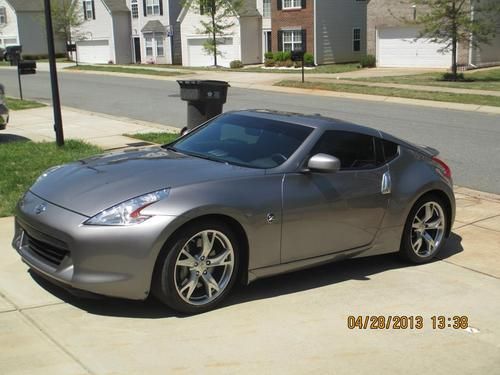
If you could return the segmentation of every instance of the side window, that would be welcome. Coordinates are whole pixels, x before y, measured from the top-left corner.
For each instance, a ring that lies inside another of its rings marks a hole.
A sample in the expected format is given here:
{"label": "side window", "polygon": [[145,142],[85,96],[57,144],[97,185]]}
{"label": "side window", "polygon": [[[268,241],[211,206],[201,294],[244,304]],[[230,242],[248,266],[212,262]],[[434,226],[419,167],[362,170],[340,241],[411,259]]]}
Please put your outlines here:
{"label": "side window", "polygon": [[375,141],[374,137],[362,134],[346,131],[326,131],[313,149],[312,154],[323,153],[337,157],[341,163],[341,170],[346,170],[369,169],[378,167],[382,162],[377,161],[375,149]]}
{"label": "side window", "polygon": [[384,159],[386,163],[389,162],[394,159],[399,155],[399,148],[398,144],[386,140],[382,140],[382,146],[384,155]]}

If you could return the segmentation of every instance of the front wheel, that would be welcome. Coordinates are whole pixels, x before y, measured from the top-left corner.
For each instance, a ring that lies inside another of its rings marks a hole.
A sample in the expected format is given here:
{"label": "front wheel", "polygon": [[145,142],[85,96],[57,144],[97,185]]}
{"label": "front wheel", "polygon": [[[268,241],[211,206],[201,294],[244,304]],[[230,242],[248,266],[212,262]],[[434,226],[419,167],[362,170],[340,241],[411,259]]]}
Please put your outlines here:
{"label": "front wheel", "polygon": [[439,197],[432,195],[427,195],[418,200],[410,212],[405,225],[400,251],[400,255],[405,259],[415,263],[424,263],[432,260],[444,245],[447,228],[447,222],[446,209],[442,201]]}
{"label": "front wheel", "polygon": [[229,292],[236,280],[239,261],[238,239],[229,226],[223,223],[206,221],[189,226],[176,235],[172,242],[171,248],[165,250],[158,260],[158,265],[154,281],[153,292],[155,296],[170,307],[180,312],[193,314],[207,311],[217,306]]}

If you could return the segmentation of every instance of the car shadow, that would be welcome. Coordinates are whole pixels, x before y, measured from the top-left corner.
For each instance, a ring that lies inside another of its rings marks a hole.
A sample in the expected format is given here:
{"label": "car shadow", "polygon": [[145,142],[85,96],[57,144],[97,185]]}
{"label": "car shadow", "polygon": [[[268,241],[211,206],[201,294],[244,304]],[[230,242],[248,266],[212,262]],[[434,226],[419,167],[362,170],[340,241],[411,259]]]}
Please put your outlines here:
{"label": "car shadow", "polygon": [[14,134],[10,134],[0,133],[0,144],[5,143],[20,141],[29,141],[30,139],[23,136],[16,135]]}
{"label": "car shadow", "polygon": [[[350,280],[359,280],[366,281],[370,280],[370,276],[391,270],[419,266],[402,261],[396,254],[387,254],[377,256],[345,260],[327,264],[310,269],[299,271],[258,280],[248,286],[238,285],[223,303],[220,308],[238,304],[280,296],[314,289]],[[67,290],[48,281],[34,272],[30,271],[32,278],[43,288],[58,298],[71,305],[95,315],[135,318],[152,319],[175,317],[182,318],[188,318],[189,316],[177,313],[166,307],[155,299],[151,297],[144,301],[133,301],[121,299],[96,296],[91,298],[76,295]],[[462,238],[453,232],[438,256],[433,262],[443,261],[464,250],[461,244]]]}

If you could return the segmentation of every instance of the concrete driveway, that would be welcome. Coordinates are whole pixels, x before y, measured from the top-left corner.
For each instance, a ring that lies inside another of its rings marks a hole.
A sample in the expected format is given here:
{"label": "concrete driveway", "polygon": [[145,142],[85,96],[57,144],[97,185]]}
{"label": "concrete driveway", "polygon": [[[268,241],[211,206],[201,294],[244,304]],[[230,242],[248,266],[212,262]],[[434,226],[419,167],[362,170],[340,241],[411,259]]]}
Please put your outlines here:
{"label": "concrete driveway", "polygon": [[[259,281],[235,291],[224,307],[210,313],[189,317],[177,316],[154,301],[136,302],[109,299],[85,300],[74,297],[31,274],[10,245],[13,218],[0,218],[0,374],[93,374],[273,373],[297,374],[302,373],[439,374],[499,374],[500,364],[500,197],[457,188],[458,207],[457,220],[454,232],[439,260],[423,266],[405,266],[392,255],[348,261]],[[347,317],[356,316],[423,316],[424,328],[400,330],[347,329]],[[433,329],[431,316],[468,316],[469,329]]]}

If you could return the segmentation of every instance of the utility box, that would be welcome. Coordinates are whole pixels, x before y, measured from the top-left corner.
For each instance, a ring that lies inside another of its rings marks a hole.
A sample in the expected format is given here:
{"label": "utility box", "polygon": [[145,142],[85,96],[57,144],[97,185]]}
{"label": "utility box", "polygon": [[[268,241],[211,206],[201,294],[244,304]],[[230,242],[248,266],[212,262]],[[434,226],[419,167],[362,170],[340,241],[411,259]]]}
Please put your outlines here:
{"label": "utility box", "polygon": [[182,132],[191,130],[201,124],[222,113],[223,106],[226,102],[228,89],[230,86],[226,81],[204,80],[178,80],[180,87],[180,96],[182,100],[188,102],[188,116],[187,126]]}

